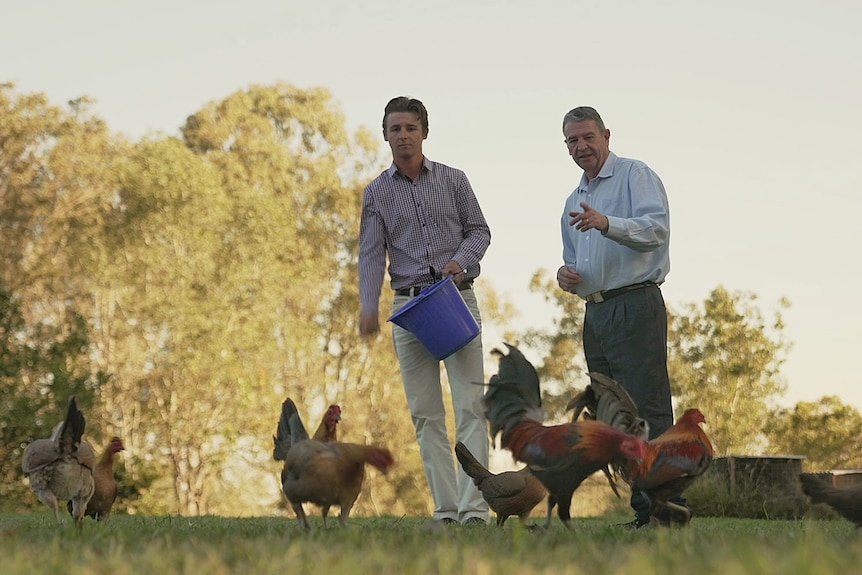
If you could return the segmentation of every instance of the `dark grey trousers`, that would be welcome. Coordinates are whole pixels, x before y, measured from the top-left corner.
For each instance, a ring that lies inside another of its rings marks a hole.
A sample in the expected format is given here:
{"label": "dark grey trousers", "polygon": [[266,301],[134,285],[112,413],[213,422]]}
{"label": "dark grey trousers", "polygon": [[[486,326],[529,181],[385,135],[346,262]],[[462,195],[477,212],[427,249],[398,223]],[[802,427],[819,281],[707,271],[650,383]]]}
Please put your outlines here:
{"label": "dark grey trousers", "polygon": [[[632,397],[638,407],[639,413],[650,424],[650,438],[654,438],[673,425],[670,385],[667,370],[667,312],[659,286],[649,286],[642,289],[633,290],[601,303],[587,303],[583,331],[583,343],[588,371],[604,374],[618,381]],[[643,493],[633,493],[631,504],[640,520],[649,520],[649,501]]]}

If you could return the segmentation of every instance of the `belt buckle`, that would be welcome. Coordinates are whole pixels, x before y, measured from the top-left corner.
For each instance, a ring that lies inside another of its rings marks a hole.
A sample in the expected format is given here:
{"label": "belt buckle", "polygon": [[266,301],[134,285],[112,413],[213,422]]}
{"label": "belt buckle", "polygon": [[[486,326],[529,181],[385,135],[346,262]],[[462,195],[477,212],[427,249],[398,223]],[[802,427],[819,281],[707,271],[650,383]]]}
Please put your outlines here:
{"label": "belt buckle", "polygon": [[601,303],[605,300],[604,299],[601,292],[593,292],[595,293],[591,294],[587,297],[587,301],[589,302],[596,303]]}

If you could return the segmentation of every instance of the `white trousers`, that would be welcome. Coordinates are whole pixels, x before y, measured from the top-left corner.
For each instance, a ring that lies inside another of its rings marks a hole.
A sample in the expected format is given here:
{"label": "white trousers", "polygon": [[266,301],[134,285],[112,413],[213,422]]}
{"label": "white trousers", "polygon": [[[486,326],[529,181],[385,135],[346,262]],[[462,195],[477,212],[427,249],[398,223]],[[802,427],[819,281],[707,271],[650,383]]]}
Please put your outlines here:
{"label": "white trousers", "polygon": [[[465,474],[454,457],[453,445],[446,427],[446,413],[443,399],[440,363],[411,332],[393,324],[393,342],[399,361],[403,383],[429,487],[435,504],[434,519],[450,518],[462,522],[475,516],[489,522],[489,512],[487,504],[469,476]],[[485,387],[476,383],[484,383],[484,358],[480,334],[460,350],[443,360],[449,381],[456,424],[456,441],[462,441],[479,461],[487,467],[489,455],[489,441],[488,428],[481,402]],[[476,297],[472,288],[459,292],[481,328],[481,322]],[[393,304],[393,314],[409,301],[411,297],[396,295]]]}

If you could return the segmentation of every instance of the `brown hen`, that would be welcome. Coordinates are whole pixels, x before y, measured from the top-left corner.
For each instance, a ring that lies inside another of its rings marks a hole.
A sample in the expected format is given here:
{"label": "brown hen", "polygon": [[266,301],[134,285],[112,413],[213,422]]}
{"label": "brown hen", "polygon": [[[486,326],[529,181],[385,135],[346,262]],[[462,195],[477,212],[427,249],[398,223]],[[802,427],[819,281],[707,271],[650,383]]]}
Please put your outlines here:
{"label": "brown hen", "polygon": [[[85,515],[99,521],[105,521],[109,516],[117,496],[118,488],[114,473],[115,454],[125,449],[121,439],[115,436],[105,449],[97,462],[93,472],[95,487],[94,493],[87,505]],[[71,501],[67,503],[67,508],[71,514],[73,507]]]}
{"label": "brown hen", "polygon": [[463,443],[459,441],[455,447],[455,453],[465,473],[473,479],[474,483],[491,509],[497,514],[496,526],[502,526],[510,515],[518,516],[522,522],[526,522],[533,508],[545,498],[547,491],[540,481],[525,467],[516,471],[506,471],[495,474],[491,472],[481,464]]}
{"label": "brown hen", "polygon": [[336,441],[324,442],[310,439],[292,400],[288,398],[283,404],[275,442],[274,455],[283,455],[284,465],[281,475],[283,493],[296,514],[301,526],[306,529],[310,528],[302,503],[309,502],[321,507],[325,527],[329,509],[333,505],[340,505],[340,526],[346,527],[349,514],[361,491],[365,476],[365,465],[370,464],[385,474],[394,462],[391,452],[384,448]]}

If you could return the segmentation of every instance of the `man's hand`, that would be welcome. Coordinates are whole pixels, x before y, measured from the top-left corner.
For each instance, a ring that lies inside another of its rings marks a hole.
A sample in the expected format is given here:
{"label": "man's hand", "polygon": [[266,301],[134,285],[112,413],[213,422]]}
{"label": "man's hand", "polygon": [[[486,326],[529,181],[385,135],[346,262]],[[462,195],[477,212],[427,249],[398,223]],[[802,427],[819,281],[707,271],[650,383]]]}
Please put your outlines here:
{"label": "man's hand", "polygon": [[466,278],[466,269],[463,269],[459,263],[451,259],[446,265],[442,272],[442,277],[445,278],[449,276],[453,276],[454,283],[457,285]]}
{"label": "man's hand", "polygon": [[571,218],[570,225],[574,225],[577,230],[584,232],[593,229],[597,229],[603,233],[607,233],[609,226],[609,222],[607,217],[592,208],[586,203],[579,203],[584,212],[568,212]]}
{"label": "man's hand", "polygon": [[376,335],[380,330],[378,313],[375,310],[374,314],[362,312],[360,320],[360,335],[368,337]]}
{"label": "man's hand", "polygon": [[581,281],[580,275],[578,273],[573,267],[563,266],[558,269],[556,278],[561,289],[567,292],[572,292]]}

